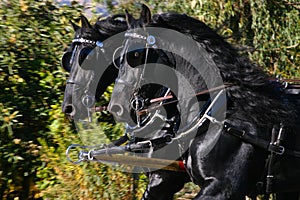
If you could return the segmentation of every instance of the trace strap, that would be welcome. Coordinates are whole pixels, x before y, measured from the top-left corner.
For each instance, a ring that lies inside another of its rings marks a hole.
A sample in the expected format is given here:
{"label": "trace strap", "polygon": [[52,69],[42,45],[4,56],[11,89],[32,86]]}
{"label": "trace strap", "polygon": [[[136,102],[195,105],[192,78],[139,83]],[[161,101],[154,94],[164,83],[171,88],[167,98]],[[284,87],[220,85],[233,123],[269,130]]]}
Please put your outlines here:
{"label": "trace strap", "polygon": [[226,122],[225,121],[224,126],[225,130],[228,134],[238,138],[245,142],[249,143],[253,145],[274,153],[278,155],[287,155],[295,157],[300,158],[300,151],[289,149],[286,148],[278,143],[274,142],[270,142],[264,139],[258,137],[254,135],[248,133],[243,130],[237,128],[233,126]]}

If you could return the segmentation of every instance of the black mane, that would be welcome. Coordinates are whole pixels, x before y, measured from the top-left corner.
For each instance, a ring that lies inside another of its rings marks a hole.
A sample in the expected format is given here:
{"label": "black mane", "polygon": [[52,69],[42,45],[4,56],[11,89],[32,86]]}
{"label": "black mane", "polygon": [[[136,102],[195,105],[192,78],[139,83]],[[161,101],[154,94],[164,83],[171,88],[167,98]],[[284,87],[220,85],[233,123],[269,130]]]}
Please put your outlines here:
{"label": "black mane", "polygon": [[243,112],[246,119],[250,118],[260,125],[278,124],[284,122],[289,125],[295,124],[294,117],[295,116],[293,106],[287,103],[284,104],[278,93],[278,89],[274,85],[270,83],[268,74],[261,68],[246,57],[239,54],[238,50],[228,43],[219,35],[205,24],[202,22],[193,18],[183,14],[165,13],[166,14],[154,15],[152,23],[148,26],[157,27],[169,28],[190,36],[196,41],[200,43],[212,57],[220,71],[224,82],[233,83],[235,86],[227,90],[227,94],[230,101],[229,105],[232,111],[238,110]]}
{"label": "black mane", "polygon": [[105,35],[109,36],[117,34],[123,31],[127,30],[127,25],[125,19],[125,15],[121,14],[117,14],[107,17],[106,19],[98,20],[97,21],[94,26],[95,29],[100,30],[98,31],[104,35]]}

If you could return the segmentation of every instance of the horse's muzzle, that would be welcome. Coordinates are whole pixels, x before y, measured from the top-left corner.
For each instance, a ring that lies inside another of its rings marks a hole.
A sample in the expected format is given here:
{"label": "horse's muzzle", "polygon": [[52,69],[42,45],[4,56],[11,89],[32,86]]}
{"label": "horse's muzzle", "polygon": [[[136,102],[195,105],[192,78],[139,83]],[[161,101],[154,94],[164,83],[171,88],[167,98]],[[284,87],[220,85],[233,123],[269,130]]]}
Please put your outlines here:
{"label": "horse's muzzle", "polygon": [[118,118],[122,118],[123,114],[124,114],[124,110],[122,106],[123,105],[117,104],[109,104],[108,109],[108,111],[116,117]]}
{"label": "horse's muzzle", "polygon": [[75,113],[75,109],[73,105],[71,104],[66,104],[68,105],[64,105],[62,108],[62,112],[66,114],[70,120],[72,120]]}

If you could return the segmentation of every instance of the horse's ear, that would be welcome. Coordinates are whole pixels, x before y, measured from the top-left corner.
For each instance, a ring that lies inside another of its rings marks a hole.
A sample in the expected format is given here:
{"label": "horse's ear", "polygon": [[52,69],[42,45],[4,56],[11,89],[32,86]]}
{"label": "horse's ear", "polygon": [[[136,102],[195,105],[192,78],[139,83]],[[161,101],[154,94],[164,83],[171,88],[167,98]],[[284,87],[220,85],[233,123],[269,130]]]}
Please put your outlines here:
{"label": "horse's ear", "polygon": [[70,20],[71,21],[69,21],[73,28],[75,32],[81,27],[77,25]]}
{"label": "horse's ear", "polygon": [[130,28],[133,26],[135,20],[133,16],[130,14],[129,13],[126,9],[125,11],[126,21],[129,29]]}
{"label": "horse's ear", "polygon": [[81,20],[81,23],[83,28],[92,28],[92,27],[87,18],[83,15],[80,16]]}
{"label": "horse's ear", "polygon": [[146,25],[150,23],[151,19],[151,12],[149,8],[144,4],[142,4],[142,12],[141,10],[140,20],[142,20],[143,24]]}

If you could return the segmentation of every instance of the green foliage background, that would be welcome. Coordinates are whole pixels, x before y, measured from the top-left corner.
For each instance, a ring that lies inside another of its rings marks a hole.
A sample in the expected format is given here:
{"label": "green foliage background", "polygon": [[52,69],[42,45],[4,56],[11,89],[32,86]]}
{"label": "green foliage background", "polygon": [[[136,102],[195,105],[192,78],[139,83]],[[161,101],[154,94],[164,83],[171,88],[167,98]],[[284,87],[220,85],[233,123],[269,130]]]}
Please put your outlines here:
{"label": "green foliage background", "polygon": [[[42,0],[38,1],[28,0],[11,0],[0,2],[0,106],[0,199],[47,199],[132,199],[132,176],[115,170],[105,165],[95,164],[88,164],[74,165],[67,162],[65,155],[66,148],[72,143],[81,143],[74,128],[61,112],[61,106],[67,73],[62,70],[60,66],[61,55],[72,39],[73,32],[68,20],[78,18],[80,14],[84,12],[84,8],[75,2],[68,6],[60,6],[54,1]],[[264,0],[172,0],[159,1],[149,0],[147,3],[154,13],[172,11],[188,14],[203,21],[216,30],[262,66],[271,74],[282,74],[286,78],[300,78],[299,61],[300,24],[299,15],[299,3],[295,0],[286,1]],[[139,1],[127,0],[120,1],[100,0],[94,3],[103,3],[111,13],[123,12],[124,7],[137,15],[139,11]],[[112,124],[105,124],[105,131],[118,134],[118,131]],[[141,196],[146,182],[142,180],[136,196]]]}

